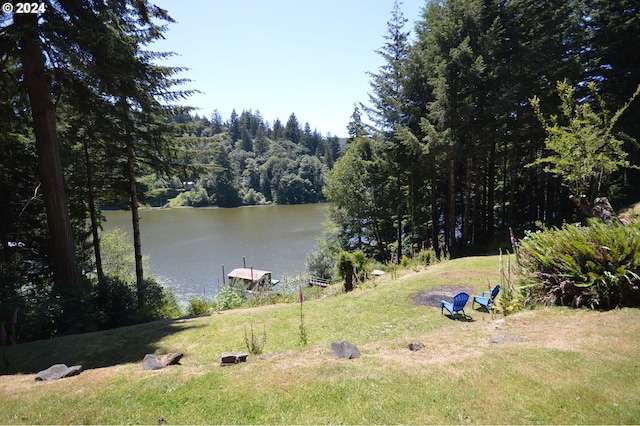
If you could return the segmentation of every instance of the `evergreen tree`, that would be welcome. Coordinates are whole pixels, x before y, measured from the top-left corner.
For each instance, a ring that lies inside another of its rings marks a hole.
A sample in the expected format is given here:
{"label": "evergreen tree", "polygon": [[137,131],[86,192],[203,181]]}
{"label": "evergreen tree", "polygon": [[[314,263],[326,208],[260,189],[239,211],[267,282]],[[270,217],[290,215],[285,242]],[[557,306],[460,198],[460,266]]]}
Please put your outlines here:
{"label": "evergreen tree", "polygon": [[280,119],[276,119],[273,126],[272,135],[272,139],[274,140],[278,140],[284,137],[285,137],[285,130],[281,123]]}
{"label": "evergreen tree", "polygon": [[[131,194],[136,194],[135,174],[143,160],[166,170],[171,166],[175,151],[165,143],[167,126],[163,122],[167,114],[182,114],[187,110],[165,106],[184,94],[169,88],[181,81],[174,78],[177,69],[156,66],[150,62],[166,55],[141,50],[143,46],[158,38],[164,29],[154,20],[171,21],[166,12],[144,1],[105,2],[96,0],[50,2],[42,14],[14,15],[13,23],[2,27],[2,31],[10,35],[6,40],[17,40],[20,50],[8,51],[9,55],[18,54],[31,100],[38,155],[42,170],[41,181],[48,215],[54,280],[54,300],[59,298],[63,312],[87,312],[76,307],[82,296],[78,259],[74,246],[85,247],[84,225],[88,213],[80,192],[83,188],[89,195],[91,228],[97,230],[96,192],[97,182],[114,183],[101,168],[118,170],[125,163]],[[67,324],[60,324],[59,330],[84,326],[83,320],[66,315]],[[139,278],[139,302],[144,303],[141,272]],[[65,165],[61,159],[61,151],[69,154]],[[45,41],[48,60],[44,59],[42,46]],[[71,197],[66,196],[64,182],[72,193]],[[52,95],[62,103],[54,106]],[[107,138],[112,145],[108,150],[104,142]],[[69,212],[68,200],[72,206],[73,221]],[[60,148],[61,135],[64,136],[65,146]],[[99,250],[95,250],[96,262],[99,263]],[[106,163],[115,157],[123,161]],[[3,43],[2,48],[11,48],[11,44]],[[74,226],[77,231],[74,242]]]}
{"label": "evergreen tree", "polygon": [[[582,61],[586,80],[596,82],[600,93],[607,105],[623,105],[640,81],[640,53],[636,47],[640,44],[640,6],[637,1],[623,0],[613,2],[604,0],[586,0],[582,21],[583,27],[587,29],[584,46],[590,47],[583,50]],[[634,140],[640,140],[640,102],[632,103],[618,121],[617,128]],[[622,190],[620,194],[612,194],[614,198],[628,203],[635,201],[635,190],[640,180],[640,172],[633,170],[625,170],[622,178],[617,181]],[[626,140],[623,147],[629,155],[629,161],[633,164],[640,164],[640,147],[636,144]]]}
{"label": "evergreen tree", "polygon": [[[40,36],[41,25],[37,14],[15,14],[13,24],[19,45],[20,59],[24,76],[24,84],[29,96],[41,182],[47,216],[48,228],[52,244],[53,275],[60,294],[65,294],[65,297],[82,292],[80,272],[77,261],[73,233],[68,208],[67,198],[64,186],[62,166],[56,128],[56,117],[51,96],[52,90]],[[76,289],[68,289],[69,284]]]}
{"label": "evergreen tree", "polygon": [[211,135],[215,135],[223,132],[223,124],[222,117],[220,113],[216,108],[212,114],[211,123]]}
{"label": "evergreen tree", "polygon": [[384,207],[393,211],[396,217],[396,259],[398,263],[402,257],[403,245],[403,219],[405,212],[405,200],[411,191],[408,186],[411,181],[409,166],[413,153],[408,153],[403,143],[396,137],[395,133],[398,126],[406,125],[408,117],[404,109],[407,102],[405,89],[407,77],[406,66],[410,49],[409,38],[410,31],[404,29],[407,20],[400,9],[400,3],[395,1],[391,18],[387,25],[386,42],[381,49],[377,51],[385,61],[378,73],[370,73],[372,92],[368,95],[372,106],[366,110],[384,141],[385,149],[384,162],[389,175],[386,184],[389,188],[385,191],[396,196],[389,200],[390,204]]}
{"label": "evergreen tree", "polygon": [[235,143],[241,137],[240,120],[234,108],[231,113],[229,124],[229,130],[232,142]]}
{"label": "evergreen tree", "polygon": [[354,110],[351,116],[351,121],[348,123],[347,127],[349,138],[354,139],[361,136],[368,136],[368,133],[362,120],[361,112],[356,103],[354,106]]}
{"label": "evergreen tree", "polygon": [[292,113],[289,118],[285,126],[284,133],[284,137],[291,141],[295,144],[299,144],[302,138],[302,134],[298,120],[294,113]]}
{"label": "evergreen tree", "polygon": [[302,142],[304,146],[306,146],[307,149],[309,153],[315,153],[316,146],[315,143],[311,129],[310,123],[306,122],[304,126],[304,131],[302,135]]}

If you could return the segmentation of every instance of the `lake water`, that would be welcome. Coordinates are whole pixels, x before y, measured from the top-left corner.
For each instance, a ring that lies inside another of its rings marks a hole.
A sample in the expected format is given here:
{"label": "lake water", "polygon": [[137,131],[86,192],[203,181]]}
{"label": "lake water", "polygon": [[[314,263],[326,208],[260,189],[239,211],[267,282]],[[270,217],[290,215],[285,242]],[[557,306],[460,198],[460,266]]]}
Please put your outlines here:
{"label": "lake water", "polygon": [[[215,295],[223,282],[223,266],[225,275],[234,269],[243,267],[243,257],[247,268],[272,271],[272,277],[276,279],[292,278],[304,272],[305,259],[308,252],[314,249],[317,239],[322,236],[323,224],[327,217],[327,204],[308,204],[304,205],[278,205],[243,207],[226,209],[212,208],[192,208],[140,210],[143,254],[149,257],[150,271],[145,270],[145,274],[152,274],[173,288],[181,301],[187,300],[192,296]],[[131,211],[106,211],[104,229],[123,228],[132,239]]]}

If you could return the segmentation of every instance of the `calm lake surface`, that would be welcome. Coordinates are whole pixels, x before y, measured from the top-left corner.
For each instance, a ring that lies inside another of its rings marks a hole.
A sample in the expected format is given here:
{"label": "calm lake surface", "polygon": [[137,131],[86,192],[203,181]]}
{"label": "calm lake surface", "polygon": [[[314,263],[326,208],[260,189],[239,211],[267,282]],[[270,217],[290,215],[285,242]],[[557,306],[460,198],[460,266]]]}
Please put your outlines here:
{"label": "calm lake surface", "polygon": [[[143,254],[149,257],[150,271],[146,271],[174,289],[180,300],[188,301],[191,296],[215,295],[223,282],[222,264],[226,275],[236,268],[243,268],[243,255],[247,267],[271,271],[274,279],[292,278],[304,272],[305,259],[308,252],[314,249],[317,239],[322,236],[323,223],[327,218],[327,204],[307,204],[303,205],[278,205],[243,207],[226,209],[212,208],[190,208],[147,210],[140,210]],[[131,212],[127,211],[106,211],[104,229],[123,228],[132,240]]]}

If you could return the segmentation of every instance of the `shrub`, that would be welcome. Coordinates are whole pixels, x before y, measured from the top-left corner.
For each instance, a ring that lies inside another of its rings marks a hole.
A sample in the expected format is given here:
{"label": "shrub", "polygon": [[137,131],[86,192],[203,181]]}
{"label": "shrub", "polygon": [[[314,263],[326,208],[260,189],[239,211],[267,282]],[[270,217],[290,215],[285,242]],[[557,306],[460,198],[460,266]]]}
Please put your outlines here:
{"label": "shrub", "polygon": [[[22,290],[22,305],[20,311],[20,320],[18,325],[18,340],[24,342],[52,338],[57,334],[59,328],[56,322],[62,314],[62,310],[59,299],[54,296],[53,290],[51,285],[45,286],[24,286]],[[7,314],[7,321],[9,317]]]}
{"label": "shrub", "polygon": [[357,279],[360,283],[368,278],[368,260],[365,254],[362,250],[357,250],[351,254],[351,256]]}
{"label": "shrub", "polygon": [[108,275],[103,283],[98,285],[96,299],[96,309],[98,313],[98,324],[100,328],[107,329],[128,325],[132,323],[132,318],[136,312],[137,304],[137,298],[135,286],[121,277]]}
{"label": "shrub", "polygon": [[540,232],[528,234],[521,244],[521,253],[520,260],[524,276],[530,283],[528,295],[533,301],[550,304],[607,309],[619,306],[640,306],[640,222],[636,221],[627,226],[617,223],[605,223],[593,220],[587,227],[576,225],[565,225],[560,229],[544,229]]}
{"label": "shrub", "polygon": [[428,266],[437,262],[437,257],[434,249],[432,248],[428,248],[430,249],[423,249],[418,253],[416,257],[419,263],[422,265]]}
{"label": "shrub", "polygon": [[173,292],[159,284],[154,278],[146,278],[144,281],[144,288],[145,306],[137,311],[132,319],[134,323],[140,323],[153,321],[163,319],[171,319],[180,317],[182,314],[178,301]]}
{"label": "shrub", "polygon": [[211,303],[204,298],[194,296],[190,298],[188,307],[187,308],[187,316],[198,316],[205,315],[211,313],[213,307],[212,303]]}
{"label": "shrub", "polygon": [[345,280],[344,284],[344,288],[345,292],[349,292],[353,290],[353,274],[354,268],[353,259],[350,253],[345,251],[340,251],[337,256],[336,262],[336,266],[339,276]]}
{"label": "shrub", "polygon": [[132,279],[135,275],[135,260],[133,247],[129,241],[127,233],[122,228],[116,228],[111,230],[103,231],[100,238],[102,254],[102,263],[105,274],[126,281]]}
{"label": "shrub", "polygon": [[224,286],[214,300],[214,304],[217,310],[220,311],[233,309],[241,307],[244,303],[243,299],[240,294],[236,291],[230,286]]}
{"label": "shrub", "polygon": [[265,197],[261,192],[258,192],[252,188],[247,189],[243,188],[240,192],[240,195],[243,205],[262,205],[269,204]]}
{"label": "shrub", "polygon": [[316,277],[329,280],[329,281],[333,278],[335,270],[335,260],[329,252],[325,250],[316,250],[308,253],[305,260],[305,270],[307,274]]}

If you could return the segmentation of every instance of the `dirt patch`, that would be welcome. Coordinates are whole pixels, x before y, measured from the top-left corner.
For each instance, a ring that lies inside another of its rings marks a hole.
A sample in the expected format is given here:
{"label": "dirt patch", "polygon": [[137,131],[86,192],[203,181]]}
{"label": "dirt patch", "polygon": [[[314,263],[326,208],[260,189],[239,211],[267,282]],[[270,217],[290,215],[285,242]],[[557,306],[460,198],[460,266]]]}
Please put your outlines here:
{"label": "dirt patch", "polygon": [[439,308],[442,300],[452,301],[453,297],[460,292],[465,292],[471,296],[474,294],[474,288],[463,286],[445,286],[417,294],[413,299],[416,304],[421,305]]}

